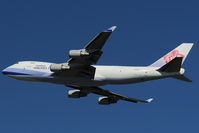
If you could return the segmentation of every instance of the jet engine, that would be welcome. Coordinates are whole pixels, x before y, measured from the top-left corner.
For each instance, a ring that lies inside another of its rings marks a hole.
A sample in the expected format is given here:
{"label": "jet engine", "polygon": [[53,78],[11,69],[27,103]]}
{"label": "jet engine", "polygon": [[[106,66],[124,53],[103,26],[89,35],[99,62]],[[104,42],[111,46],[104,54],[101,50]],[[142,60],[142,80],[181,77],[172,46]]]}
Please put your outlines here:
{"label": "jet engine", "polygon": [[118,100],[117,99],[105,96],[103,97],[99,97],[98,100],[98,104],[105,105],[114,104],[112,103],[117,103]]}
{"label": "jet engine", "polygon": [[84,97],[88,95],[88,93],[80,91],[81,90],[69,90],[68,93],[68,97],[73,98],[77,98]]}
{"label": "jet engine", "polygon": [[63,71],[69,69],[70,69],[70,68],[67,63],[62,63],[64,64],[52,64],[50,65],[50,69],[52,72],[56,72]]}
{"label": "jet engine", "polygon": [[69,57],[72,58],[77,58],[83,56],[88,56],[89,55],[89,51],[88,53],[85,49],[82,49],[78,50],[70,50],[69,53]]}

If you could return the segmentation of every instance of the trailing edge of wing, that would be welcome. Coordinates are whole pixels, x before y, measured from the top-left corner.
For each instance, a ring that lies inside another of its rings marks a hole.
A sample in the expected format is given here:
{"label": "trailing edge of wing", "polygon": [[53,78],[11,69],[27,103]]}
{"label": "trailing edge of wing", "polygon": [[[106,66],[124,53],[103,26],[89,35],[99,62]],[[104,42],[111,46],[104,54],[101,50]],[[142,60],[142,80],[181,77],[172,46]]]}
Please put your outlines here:
{"label": "trailing edge of wing", "polygon": [[91,90],[91,92],[99,95],[110,97],[115,98],[117,100],[123,100],[136,103],[138,102],[147,103],[151,102],[153,99],[153,98],[148,99],[146,100],[142,100],[129,97],[118,94],[115,93],[107,90],[102,89],[98,87],[92,87]]}

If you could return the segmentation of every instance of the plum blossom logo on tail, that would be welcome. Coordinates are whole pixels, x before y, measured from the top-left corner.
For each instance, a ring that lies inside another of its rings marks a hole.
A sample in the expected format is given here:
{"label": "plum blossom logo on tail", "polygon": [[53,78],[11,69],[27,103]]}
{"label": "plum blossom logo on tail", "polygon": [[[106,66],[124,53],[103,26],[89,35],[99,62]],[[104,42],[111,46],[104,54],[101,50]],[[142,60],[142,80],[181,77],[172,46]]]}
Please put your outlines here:
{"label": "plum blossom logo on tail", "polygon": [[168,63],[169,62],[176,57],[183,57],[184,59],[184,55],[179,53],[179,51],[178,50],[174,50],[172,51],[163,57],[163,58],[165,61],[165,63]]}

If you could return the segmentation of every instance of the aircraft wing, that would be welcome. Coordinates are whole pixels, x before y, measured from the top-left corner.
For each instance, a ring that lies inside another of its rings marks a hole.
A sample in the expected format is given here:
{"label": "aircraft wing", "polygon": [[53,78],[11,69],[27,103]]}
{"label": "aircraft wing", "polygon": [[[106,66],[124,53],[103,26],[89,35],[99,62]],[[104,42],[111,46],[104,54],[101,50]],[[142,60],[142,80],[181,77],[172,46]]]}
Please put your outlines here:
{"label": "aircraft wing", "polygon": [[97,95],[107,96],[109,99],[109,97],[114,99],[117,100],[123,100],[136,103],[138,102],[147,103],[151,102],[153,99],[151,98],[147,100],[142,100],[129,97],[118,94],[107,90],[102,89],[98,87],[93,87],[92,89],[92,93],[99,94]]}
{"label": "aircraft wing", "polygon": [[[107,40],[111,34],[116,28],[116,26],[113,26],[108,29],[104,31],[99,34],[91,41],[82,49],[79,51],[75,50],[71,50],[69,53],[70,58],[71,57],[67,62],[70,66],[74,66],[74,63],[77,66],[88,66],[94,64],[96,64],[99,59],[103,53],[102,50],[101,50]],[[76,56],[78,52],[79,56]]]}
{"label": "aircraft wing", "polygon": [[[109,99],[114,101],[116,101],[111,103],[115,103],[119,100],[123,100],[135,103],[140,102],[144,103],[148,103],[152,101],[154,99],[152,98],[146,100],[142,100],[129,97],[118,94],[107,90],[102,89],[98,87],[89,87],[85,88],[85,87],[72,86],[68,86],[68,87],[72,87],[73,88],[78,89],[83,92],[92,93],[104,96],[108,99]],[[109,104],[111,104],[110,102]]]}

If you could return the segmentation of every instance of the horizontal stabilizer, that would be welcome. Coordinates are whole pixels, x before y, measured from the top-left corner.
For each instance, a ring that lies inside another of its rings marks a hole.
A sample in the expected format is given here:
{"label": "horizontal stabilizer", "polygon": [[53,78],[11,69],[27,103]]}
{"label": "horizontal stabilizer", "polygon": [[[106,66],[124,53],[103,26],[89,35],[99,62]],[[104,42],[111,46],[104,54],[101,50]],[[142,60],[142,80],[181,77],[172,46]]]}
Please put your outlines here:
{"label": "horizontal stabilizer", "polygon": [[179,72],[180,71],[183,58],[184,57],[176,57],[168,63],[163,66],[159,69],[158,70],[158,71],[163,72]]}
{"label": "horizontal stabilizer", "polygon": [[187,82],[191,82],[193,81],[183,75],[176,75],[178,76],[174,76],[173,78]]}

